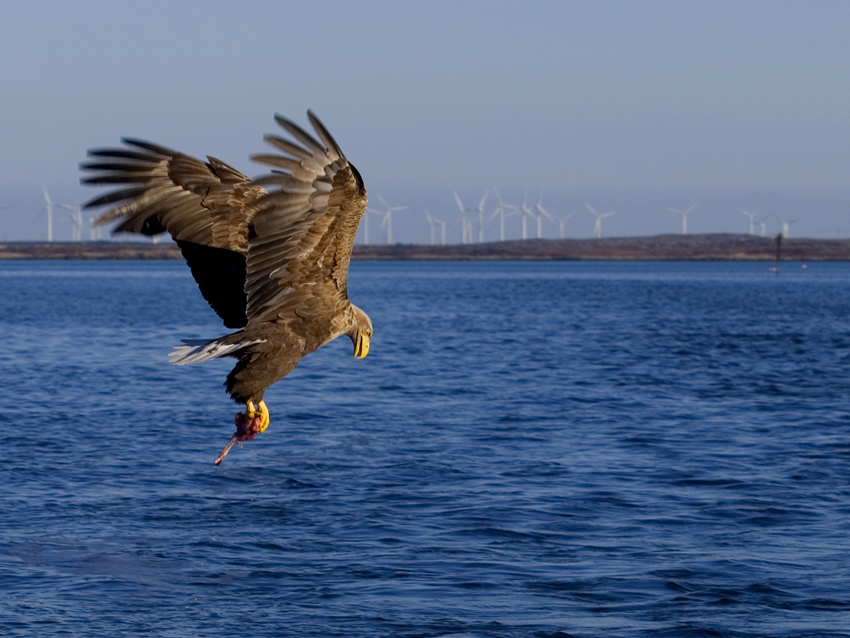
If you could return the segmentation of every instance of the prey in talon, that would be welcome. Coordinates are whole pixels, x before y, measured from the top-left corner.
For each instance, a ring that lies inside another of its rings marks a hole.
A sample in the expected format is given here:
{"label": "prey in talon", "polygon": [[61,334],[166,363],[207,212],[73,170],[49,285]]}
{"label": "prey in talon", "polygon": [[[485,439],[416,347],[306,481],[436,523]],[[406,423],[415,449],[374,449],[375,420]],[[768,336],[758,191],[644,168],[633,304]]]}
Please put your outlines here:
{"label": "prey in talon", "polygon": [[232,332],[214,340],[188,341],[174,349],[169,360],[178,366],[227,356],[238,360],[224,383],[232,400],[245,406],[245,412],[236,415],[236,431],[214,464],[220,464],[233,445],[252,440],[269,426],[269,411],[263,399],[264,391],[291,372],[306,355],[344,334],[351,339],[356,359],[367,356],[373,332],[370,316],[349,301],[347,286],[348,269],[355,236],[368,202],[362,177],[315,114],[307,112],[315,136],[281,115],[274,118],[288,136],[268,135],[263,138],[276,152],[251,156],[271,171],[255,180],[211,155],[204,161],[146,141],[124,137],[122,147],[90,150],[88,162],[81,164],[86,184],[118,187],[86,203],[85,208],[110,207],[95,223],[118,222],[113,233],[135,233],[152,236],[168,232],[179,247],[204,298]]}
{"label": "prey in talon", "polygon": [[251,401],[247,405],[247,409],[245,413],[239,413],[235,414],[236,431],[221,453],[214,461],[214,465],[220,465],[224,458],[228,453],[234,444],[240,445],[244,441],[249,441],[253,439],[267,428],[269,423],[269,415],[268,410],[264,402],[260,400],[259,405],[260,410],[255,410]]}

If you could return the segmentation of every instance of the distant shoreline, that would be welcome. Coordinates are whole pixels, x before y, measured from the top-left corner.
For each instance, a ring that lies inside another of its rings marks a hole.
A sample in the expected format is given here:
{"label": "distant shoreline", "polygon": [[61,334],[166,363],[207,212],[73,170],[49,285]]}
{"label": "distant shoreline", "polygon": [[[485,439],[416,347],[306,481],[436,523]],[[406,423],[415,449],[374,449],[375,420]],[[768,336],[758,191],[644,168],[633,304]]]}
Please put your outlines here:
{"label": "distant shoreline", "polygon": [[[739,234],[704,234],[700,235],[666,235],[594,239],[534,240],[520,240],[463,245],[355,245],[352,259],[401,260],[544,260],[725,261],[770,261],[776,258],[776,244],[773,238]],[[115,259],[154,260],[181,259],[180,251],[174,243],[155,244],[103,241],[99,242],[0,242],[0,259],[81,259],[94,260]],[[850,239],[827,240],[823,239],[791,238],[783,241],[781,251],[783,261],[850,261]]]}

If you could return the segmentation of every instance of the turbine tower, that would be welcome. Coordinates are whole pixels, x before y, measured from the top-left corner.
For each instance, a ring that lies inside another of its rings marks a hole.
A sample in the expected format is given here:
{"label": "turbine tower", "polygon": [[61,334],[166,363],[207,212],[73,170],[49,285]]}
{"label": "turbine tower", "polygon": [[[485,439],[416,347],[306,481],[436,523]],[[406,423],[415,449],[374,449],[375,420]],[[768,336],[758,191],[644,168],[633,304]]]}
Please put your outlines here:
{"label": "turbine tower", "polygon": [[73,206],[66,204],[59,204],[64,208],[68,209],[70,212],[70,217],[72,224],[72,241],[78,242],[82,241],[82,234],[83,220],[80,206]]}
{"label": "turbine tower", "polygon": [[565,239],[565,222],[573,217],[574,213],[570,213],[565,216],[561,218],[559,223],[560,231],[560,239]]}
{"label": "turbine tower", "polygon": [[364,212],[362,220],[362,225],[364,232],[363,237],[363,241],[364,245],[370,245],[369,228],[369,213],[380,215],[384,215],[379,210],[368,207]]}
{"label": "turbine tower", "polygon": [[435,222],[439,224],[441,229],[441,245],[446,245],[446,226],[447,222],[444,220],[435,219]]}
{"label": "turbine tower", "polygon": [[527,190],[523,196],[523,200],[521,205],[518,209],[518,213],[521,215],[522,223],[522,239],[527,240],[527,221],[529,218],[537,220],[536,212],[527,206]]}
{"label": "turbine tower", "polygon": [[755,235],[755,218],[757,214],[758,216],[758,211],[748,211],[739,208],[740,212],[746,216],[750,218],[749,235]]}
{"label": "turbine tower", "polygon": [[668,210],[674,213],[681,214],[682,218],[682,234],[684,235],[688,234],[687,223],[687,217],[690,212],[695,208],[696,204],[694,204],[685,211],[669,208]]}
{"label": "turbine tower", "polygon": [[781,234],[783,239],[789,239],[789,228],[791,224],[796,223],[797,220],[792,220],[788,221],[782,220],[777,216],[776,217],[777,221],[779,221],[781,228]]}
{"label": "turbine tower", "polygon": [[392,232],[392,216],[393,212],[404,210],[408,208],[407,206],[395,207],[390,207],[384,199],[379,195],[377,195],[378,198],[387,210],[383,214],[384,216],[381,225],[387,227],[387,245],[393,245]]}
{"label": "turbine tower", "polygon": [[95,222],[99,215],[94,215],[88,216],[89,228],[89,237],[91,241],[96,241],[101,239],[101,226],[97,225]]}
{"label": "turbine tower", "polygon": [[425,214],[430,226],[430,235],[431,245],[436,245],[435,236],[435,232],[438,225],[441,227],[441,245],[445,245],[445,234],[446,222],[432,217],[426,209]]}
{"label": "turbine tower", "polygon": [[542,219],[545,217],[554,223],[556,221],[553,215],[552,215],[542,207],[541,201],[542,197],[542,193],[539,193],[538,200],[535,209],[535,215],[537,223],[537,238],[542,239]]}
{"label": "turbine tower", "polygon": [[431,216],[427,210],[425,210],[425,215],[429,224],[430,236],[430,245],[435,245],[435,219],[431,217]]}
{"label": "turbine tower", "polygon": [[380,211],[376,209],[371,208],[367,208],[363,215],[362,222],[363,227],[364,231],[363,240],[364,245],[370,245],[369,220],[369,213],[381,216],[385,215],[385,212]]}
{"label": "turbine tower", "polygon": [[[498,203],[497,207],[490,218],[491,222],[496,216],[499,216],[500,222],[499,221],[500,233],[500,241],[505,242],[505,217],[517,214],[518,207],[507,204],[503,201],[498,190],[494,189]],[[508,210],[512,210],[512,212],[507,212]]]}
{"label": "turbine tower", "polygon": [[385,217],[386,213],[373,208],[367,208],[364,212],[362,220],[362,225],[364,230],[363,241],[364,245],[370,245],[369,219],[369,213]]}
{"label": "turbine tower", "polygon": [[364,212],[362,222],[362,226],[364,230],[363,239],[364,246],[369,244],[369,213],[378,213],[375,210],[367,207],[367,208]]}
{"label": "turbine tower", "polygon": [[45,187],[42,184],[43,193],[45,200],[47,219],[47,241],[52,243],[53,239],[53,203]]}
{"label": "turbine tower", "polygon": [[606,217],[613,216],[616,212],[612,211],[604,213],[599,213],[588,204],[585,205],[589,210],[596,218],[594,229],[594,238],[601,238],[602,236],[601,220]]}
{"label": "turbine tower", "polygon": [[454,195],[461,213],[461,221],[463,228],[463,243],[473,243],[472,238],[472,222],[468,214],[477,213],[478,219],[478,243],[483,243],[484,217],[483,207],[489,191],[486,191],[481,199],[477,208],[473,209],[469,209],[465,208],[457,192],[454,190]]}
{"label": "turbine tower", "polygon": [[484,243],[484,234],[483,236],[484,226],[485,222],[483,209],[484,203],[488,195],[489,191],[485,191],[484,195],[482,197],[476,210],[478,214],[478,243]]}
{"label": "turbine tower", "polygon": [[458,191],[453,191],[460,213],[460,220],[462,228],[462,244],[466,244],[471,243],[472,229],[472,223],[467,214],[474,211],[465,208],[457,192]]}

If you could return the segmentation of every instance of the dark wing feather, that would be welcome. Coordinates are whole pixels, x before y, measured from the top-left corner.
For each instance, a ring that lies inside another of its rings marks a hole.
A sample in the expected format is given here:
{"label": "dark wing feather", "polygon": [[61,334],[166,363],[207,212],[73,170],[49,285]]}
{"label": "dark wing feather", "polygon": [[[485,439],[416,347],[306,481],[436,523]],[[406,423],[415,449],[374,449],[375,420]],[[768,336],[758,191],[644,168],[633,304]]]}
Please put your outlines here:
{"label": "dark wing feather", "polygon": [[367,195],[358,174],[348,162],[339,147],[313,113],[308,114],[321,142],[290,121],[280,116],[275,118],[302,146],[268,135],[266,141],[294,157],[270,159],[266,154],[251,158],[284,169],[258,179],[255,183],[269,188],[268,194],[258,199],[246,264],[247,316],[249,320],[282,320],[292,325],[317,317],[333,317],[348,306],[347,273],[355,236],[367,203]]}
{"label": "dark wing feather", "polygon": [[244,256],[235,251],[178,240],[177,243],[204,297],[220,317],[227,328],[236,329],[247,326],[246,307],[246,299],[244,291],[246,260]]}
{"label": "dark wing feather", "polygon": [[[246,176],[227,164],[211,157],[205,162],[161,146],[140,140],[124,138],[123,142],[134,149],[91,149],[88,154],[97,160],[81,164],[81,169],[88,174],[81,182],[96,185],[112,184],[124,186],[90,201],[85,206],[90,208],[123,202],[100,217],[96,223],[102,224],[121,219],[116,232],[141,233],[147,228],[164,228],[175,240],[231,250],[247,255],[247,229],[253,215],[253,200],[266,193]],[[147,220],[157,218],[159,225]]]}
{"label": "dark wing feather", "polygon": [[99,218],[98,223],[121,220],[114,231],[154,235],[166,231],[176,240],[204,297],[229,328],[246,326],[245,263],[248,247],[248,229],[254,214],[254,201],[266,192],[240,172],[221,161],[211,157],[205,162],[149,142],[126,138],[122,141],[132,149],[97,149],[88,151],[93,160],[80,166],[89,175],[81,181],[88,184],[113,184],[121,187],[86,203],[87,208],[118,204]]}

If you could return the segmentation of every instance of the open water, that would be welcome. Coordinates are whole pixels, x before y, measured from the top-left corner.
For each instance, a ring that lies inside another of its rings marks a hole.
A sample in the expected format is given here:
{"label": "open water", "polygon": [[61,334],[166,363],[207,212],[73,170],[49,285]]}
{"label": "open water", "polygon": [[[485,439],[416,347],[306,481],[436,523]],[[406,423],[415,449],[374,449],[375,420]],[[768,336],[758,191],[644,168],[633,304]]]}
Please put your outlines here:
{"label": "open water", "polygon": [[0,262],[0,482],[0,635],[7,636],[322,637],[739,637],[850,637],[850,264],[786,264],[778,277],[763,263],[352,263],[351,298],[374,318],[375,334],[369,358],[355,361],[347,338],[312,355],[266,395],[272,414],[271,429],[215,466],[211,463],[232,433],[236,410],[221,386],[231,360],[173,368],[166,355],[183,338],[216,337],[224,332],[181,262]]}

